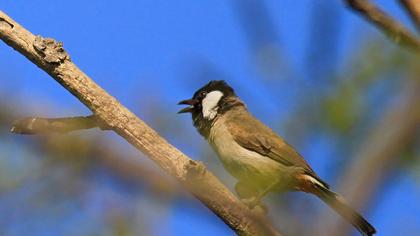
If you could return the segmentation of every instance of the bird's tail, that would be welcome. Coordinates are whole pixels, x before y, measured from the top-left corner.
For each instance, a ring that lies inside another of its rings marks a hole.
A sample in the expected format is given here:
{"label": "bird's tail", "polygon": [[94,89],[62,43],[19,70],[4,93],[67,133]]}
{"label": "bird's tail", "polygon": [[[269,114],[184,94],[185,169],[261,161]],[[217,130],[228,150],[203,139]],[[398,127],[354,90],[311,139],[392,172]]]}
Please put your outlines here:
{"label": "bird's tail", "polygon": [[350,207],[343,198],[323,185],[315,184],[316,186],[314,194],[316,195],[332,208],[340,215],[345,219],[350,222],[353,226],[365,236],[371,236],[376,233],[375,228],[365,219],[357,212]]}

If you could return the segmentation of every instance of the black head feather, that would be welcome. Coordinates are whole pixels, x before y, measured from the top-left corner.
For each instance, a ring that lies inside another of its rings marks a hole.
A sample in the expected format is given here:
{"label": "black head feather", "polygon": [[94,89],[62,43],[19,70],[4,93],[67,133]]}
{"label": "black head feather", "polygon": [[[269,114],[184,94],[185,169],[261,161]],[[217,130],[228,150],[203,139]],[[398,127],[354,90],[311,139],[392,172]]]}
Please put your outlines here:
{"label": "black head feather", "polygon": [[215,91],[217,90],[223,93],[225,97],[231,96],[234,95],[235,97],[235,93],[232,87],[231,87],[223,80],[214,80],[212,81],[211,81],[195,92],[193,98],[198,99],[200,99],[202,95],[202,94],[212,92],[210,91]]}

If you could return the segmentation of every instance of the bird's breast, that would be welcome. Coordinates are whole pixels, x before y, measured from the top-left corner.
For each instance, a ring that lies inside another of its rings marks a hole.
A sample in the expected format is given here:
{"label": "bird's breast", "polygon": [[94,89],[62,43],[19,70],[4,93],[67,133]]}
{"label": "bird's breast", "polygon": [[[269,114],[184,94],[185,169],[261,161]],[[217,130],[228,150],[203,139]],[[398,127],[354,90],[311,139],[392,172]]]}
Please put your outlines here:
{"label": "bird's breast", "polygon": [[208,140],[210,144],[219,157],[227,171],[237,179],[248,181],[263,181],[275,178],[279,173],[279,163],[278,163],[270,158],[259,154],[259,153],[251,151],[239,145],[234,139],[225,125],[221,116],[222,119],[220,119],[215,122],[210,130]]}

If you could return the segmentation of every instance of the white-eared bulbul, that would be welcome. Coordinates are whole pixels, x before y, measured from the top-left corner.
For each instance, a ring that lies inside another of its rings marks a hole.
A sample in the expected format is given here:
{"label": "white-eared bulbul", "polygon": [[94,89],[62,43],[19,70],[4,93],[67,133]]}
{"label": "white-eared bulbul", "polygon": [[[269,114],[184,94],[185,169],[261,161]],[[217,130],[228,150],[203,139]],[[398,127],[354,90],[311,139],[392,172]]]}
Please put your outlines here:
{"label": "white-eared bulbul", "polygon": [[194,125],[198,131],[210,144],[219,157],[227,171],[238,180],[235,189],[240,198],[251,208],[259,204],[261,199],[269,192],[301,191],[313,194],[321,199],[355,227],[365,236],[371,236],[376,232],[375,228],[347,204],[342,197],[330,190],[329,186],[318,176],[298,152],[268,127],[263,124],[250,113],[231,87],[225,81],[211,81],[194,93],[193,98],[179,102],[179,104],[189,105],[178,113],[191,113]]}

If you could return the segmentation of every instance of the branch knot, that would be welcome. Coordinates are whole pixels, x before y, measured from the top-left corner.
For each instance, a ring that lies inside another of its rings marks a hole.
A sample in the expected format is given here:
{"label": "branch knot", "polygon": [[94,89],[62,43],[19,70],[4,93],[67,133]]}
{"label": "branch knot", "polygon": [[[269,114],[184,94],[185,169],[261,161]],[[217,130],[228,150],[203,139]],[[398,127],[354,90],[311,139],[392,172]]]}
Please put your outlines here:
{"label": "branch knot", "polygon": [[35,39],[33,43],[34,48],[37,52],[43,56],[43,57],[48,63],[57,64],[64,62],[66,60],[70,60],[70,58],[66,51],[64,50],[62,42],[58,42],[55,40],[51,38],[44,38],[38,35]]}
{"label": "branch knot", "polygon": [[185,172],[186,170],[186,179],[193,180],[191,179],[196,179],[202,177],[206,173],[206,169],[201,161],[189,160],[187,164],[184,167]]}

